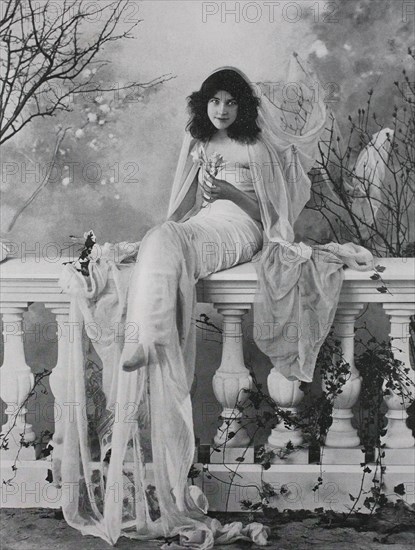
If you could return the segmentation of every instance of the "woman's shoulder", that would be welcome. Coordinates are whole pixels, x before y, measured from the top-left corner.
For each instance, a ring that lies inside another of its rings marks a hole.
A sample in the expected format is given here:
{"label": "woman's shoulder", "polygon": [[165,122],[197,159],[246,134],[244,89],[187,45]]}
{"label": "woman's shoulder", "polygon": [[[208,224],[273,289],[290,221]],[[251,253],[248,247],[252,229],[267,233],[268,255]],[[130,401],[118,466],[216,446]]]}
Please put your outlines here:
{"label": "woman's shoulder", "polygon": [[254,143],[248,145],[248,148],[251,154],[253,154],[257,156],[269,156],[270,150],[266,142],[261,135],[259,136],[258,136]]}

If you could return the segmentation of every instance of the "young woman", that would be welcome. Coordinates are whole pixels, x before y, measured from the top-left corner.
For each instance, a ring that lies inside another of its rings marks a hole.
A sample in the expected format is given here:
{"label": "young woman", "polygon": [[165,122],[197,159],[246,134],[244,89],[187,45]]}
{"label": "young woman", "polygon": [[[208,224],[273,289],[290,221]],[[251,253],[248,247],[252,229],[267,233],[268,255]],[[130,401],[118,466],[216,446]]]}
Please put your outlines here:
{"label": "young woman", "polygon": [[[206,499],[198,488],[188,486],[188,474],[194,458],[194,438],[190,390],[194,375],[196,336],[192,319],[196,305],[196,283],[202,277],[250,260],[261,250],[260,262],[255,262],[258,275],[258,299],[254,305],[254,322],[278,329],[256,342],[285,377],[309,381],[312,377],[316,353],[330,327],[341,288],[344,258],[359,260],[359,251],[338,247],[335,254],[322,246],[317,259],[312,257],[312,249],[301,243],[294,245],[294,223],[309,197],[310,183],[307,173],[314,163],[318,141],[325,126],[325,109],[321,99],[305,105],[306,116],[300,133],[297,114],[292,114],[293,126],[285,116],[290,109],[276,107],[267,97],[256,93],[245,75],[236,69],[222,68],[210,75],[188,99],[191,118],[183,142],[172,187],[167,221],[149,230],[139,245],[137,262],[127,280],[113,262],[98,261],[89,265],[91,288],[86,285],[84,278],[69,266],[61,287],[74,296],[70,313],[76,335],[69,349],[68,379],[66,401],[76,403],[75,418],[65,415],[62,450],[54,449],[54,474],[71,493],[64,494],[63,512],[69,524],[87,534],[98,536],[113,545],[121,535],[142,539],[179,536],[186,548],[210,549],[217,540],[222,543],[246,536],[261,545],[267,541],[261,525],[222,525],[205,515]],[[82,326],[94,318],[108,337],[94,345],[103,362],[103,389],[107,414],[98,429],[102,468],[93,467],[89,426],[82,412],[87,404],[82,351]],[[285,323],[305,320],[312,328],[296,342],[287,341],[281,332]],[[126,326],[123,346],[111,336],[118,322]],[[296,61],[297,77],[290,73],[290,82],[300,83],[304,75],[303,65]],[[361,254],[360,261],[369,264],[370,258]],[[61,456],[61,473],[57,472]]]}
{"label": "young woman", "polygon": [[[167,354],[169,344],[178,337],[176,322],[178,293],[182,262],[184,257],[194,283],[212,273],[250,260],[262,245],[262,233],[261,214],[252,178],[248,145],[256,143],[260,132],[257,122],[259,101],[246,80],[234,70],[226,69],[215,72],[202,85],[200,91],[194,93],[188,98],[191,117],[188,128],[194,142],[190,153],[195,161],[201,147],[208,158],[215,153],[223,159],[215,178],[204,167],[195,162],[193,170],[195,174],[185,197],[166,222],[151,229],[141,242],[136,266],[130,283],[128,304],[127,325],[138,327],[138,343],[126,341],[122,356],[122,365],[125,370],[132,370],[147,365],[149,361],[156,360],[155,345],[164,346]],[[203,194],[205,202],[202,208]]]}

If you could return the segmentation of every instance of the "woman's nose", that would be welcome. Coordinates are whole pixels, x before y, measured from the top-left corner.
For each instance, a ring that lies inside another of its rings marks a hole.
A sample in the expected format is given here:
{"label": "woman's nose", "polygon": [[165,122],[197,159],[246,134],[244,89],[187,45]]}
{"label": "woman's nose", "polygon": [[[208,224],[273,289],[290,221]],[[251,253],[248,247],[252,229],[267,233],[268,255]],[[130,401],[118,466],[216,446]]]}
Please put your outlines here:
{"label": "woman's nose", "polygon": [[219,111],[221,114],[225,114],[227,110],[227,106],[226,103],[220,103],[219,106]]}

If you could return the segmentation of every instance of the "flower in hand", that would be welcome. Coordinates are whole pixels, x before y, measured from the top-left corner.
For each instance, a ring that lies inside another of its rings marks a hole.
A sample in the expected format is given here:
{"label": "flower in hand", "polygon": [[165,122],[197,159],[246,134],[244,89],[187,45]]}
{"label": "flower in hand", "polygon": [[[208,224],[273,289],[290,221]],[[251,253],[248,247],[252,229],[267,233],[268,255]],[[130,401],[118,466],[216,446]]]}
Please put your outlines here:
{"label": "flower in hand", "polygon": [[202,204],[202,208],[207,206],[207,204],[218,199],[230,199],[233,186],[223,180],[216,179],[216,176],[221,168],[225,163],[222,155],[216,152],[213,153],[208,157],[202,144],[192,153],[193,161],[201,166],[202,174],[202,181],[201,186],[203,193],[204,200]]}

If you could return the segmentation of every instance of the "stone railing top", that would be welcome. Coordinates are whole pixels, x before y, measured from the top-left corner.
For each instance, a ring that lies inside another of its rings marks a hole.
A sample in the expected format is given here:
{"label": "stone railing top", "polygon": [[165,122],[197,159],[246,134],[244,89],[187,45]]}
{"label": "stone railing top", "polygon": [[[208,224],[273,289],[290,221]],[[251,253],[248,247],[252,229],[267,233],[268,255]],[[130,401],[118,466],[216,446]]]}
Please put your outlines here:
{"label": "stone railing top", "polygon": [[[18,258],[10,258],[0,263],[0,279],[25,279],[29,278],[34,279],[44,278],[53,280],[57,280],[61,273],[62,265],[69,260],[65,257],[55,261],[30,256],[24,259]],[[377,258],[375,264],[385,267],[382,277],[386,280],[396,281],[401,280],[408,280],[413,281],[415,277],[415,258]],[[226,281],[256,281],[257,277],[254,262],[248,262],[226,270],[215,273],[205,278],[205,280]],[[346,268],[345,271],[345,280],[367,280],[373,272],[362,272]]]}
{"label": "stone railing top", "polygon": [[[389,281],[402,281],[407,280],[412,282],[415,278],[415,258],[378,258],[375,263],[376,266],[380,265],[386,268],[382,273],[382,278]],[[254,262],[249,262],[230,269],[215,273],[205,278],[205,280],[220,281],[234,281],[243,280],[256,281],[257,277]],[[347,268],[345,270],[345,281],[357,281],[370,280],[370,276],[373,275],[373,271],[358,271]]]}
{"label": "stone railing top", "polygon": [[[378,258],[375,263],[386,268],[381,274],[390,292],[383,294],[378,292],[377,288],[383,284],[380,280],[375,281],[370,278],[373,272],[362,272],[349,269],[345,269],[345,281],[342,292],[342,299],[347,301],[402,302],[415,302],[415,258]],[[0,293],[2,301],[11,299],[11,294],[19,294],[19,298],[28,297],[30,293],[39,291],[43,292],[62,293],[57,285],[62,269],[62,265],[68,259],[62,258],[55,262],[30,256],[24,259],[18,258],[10,258],[0,264]],[[257,277],[254,263],[249,262],[211,275],[198,282],[198,297],[199,301],[231,303],[242,302],[252,303],[255,292]],[[40,299],[34,296],[33,301]],[[230,294],[226,299],[225,294]]]}

